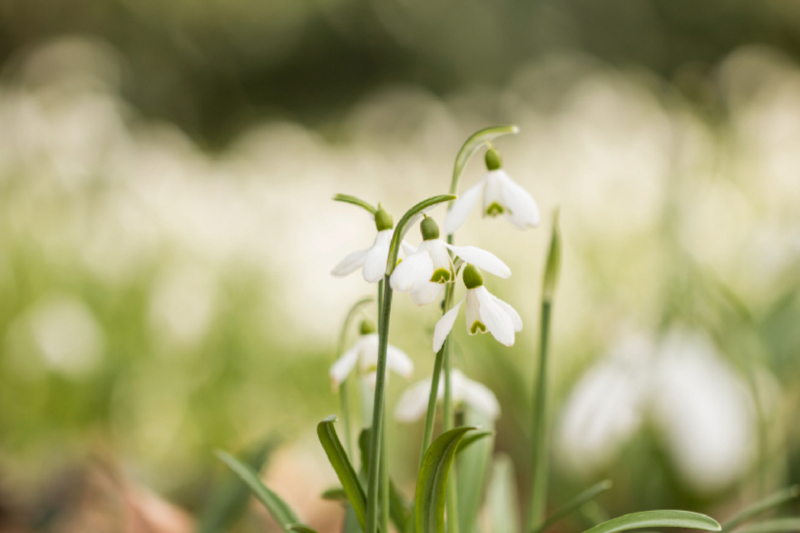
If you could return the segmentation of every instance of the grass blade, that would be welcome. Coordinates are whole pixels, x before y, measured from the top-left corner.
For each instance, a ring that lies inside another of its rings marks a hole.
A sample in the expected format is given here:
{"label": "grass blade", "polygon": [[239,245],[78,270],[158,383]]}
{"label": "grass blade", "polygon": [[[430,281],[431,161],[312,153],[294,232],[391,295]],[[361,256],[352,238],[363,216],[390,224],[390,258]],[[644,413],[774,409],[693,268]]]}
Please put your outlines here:
{"label": "grass blade", "polygon": [[263,504],[285,533],[289,533],[292,531],[291,526],[297,525],[300,521],[292,509],[276,494],[262,483],[257,474],[248,466],[244,464],[225,452],[217,450],[216,455],[234,471],[248,486],[255,495]]}
{"label": "grass blade", "polygon": [[445,525],[444,516],[446,497],[447,480],[459,443],[467,432],[476,428],[468,427],[460,427],[448,431],[439,436],[431,445],[427,451],[418,477],[415,501],[415,533],[443,533]]}
{"label": "grass blade", "polygon": [[[241,516],[246,508],[251,492],[247,484],[232,472],[226,472],[226,479],[213,492],[205,505],[196,530],[197,533],[219,533],[228,530]],[[269,456],[277,444],[277,439],[270,439],[244,455],[242,461],[255,471],[259,471],[267,461]]]}
{"label": "grass blade", "polygon": [[671,527],[709,531],[720,531],[721,527],[715,520],[705,515],[692,512],[676,510],[654,510],[635,513],[621,516],[602,523],[586,531],[585,533],[613,533],[635,529],[663,527]]}
{"label": "grass blade", "polygon": [[599,494],[612,487],[612,482],[609,480],[604,480],[592,486],[581,493],[572,500],[559,508],[551,514],[540,527],[533,530],[533,533],[541,533],[567,515],[576,510],[595,497]]}
{"label": "grass blade", "polygon": [[722,531],[726,533],[763,512],[770,510],[800,495],[800,486],[794,485],[773,494],[747,507],[740,511],[724,524]]}
{"label": "grass blade", "polygon": [[339,479],[361,527],[365,529],[366,505],[366,497],[362,486],[342,446],[334,427],[336,416],[331,415],[319,423],[317,427],[318,436],[327,456]]}

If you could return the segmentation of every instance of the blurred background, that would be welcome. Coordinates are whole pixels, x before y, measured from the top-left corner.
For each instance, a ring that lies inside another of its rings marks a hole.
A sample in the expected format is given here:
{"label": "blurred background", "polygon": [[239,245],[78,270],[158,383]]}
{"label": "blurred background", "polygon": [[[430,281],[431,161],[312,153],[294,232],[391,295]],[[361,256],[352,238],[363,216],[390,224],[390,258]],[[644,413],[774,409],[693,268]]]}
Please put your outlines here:
{"label": "blurred background", "polygon": [[[510,175],[535,196],[543,213],[543,226],[523,233],[502,220],[471,215],[456,240],[489,249],[509,263],[511,280],[487,279],[487,288],[519,309],[526,326],[512,349],[457,329],[459,368],[496,392],[502,408],[495,445],[514,461],[523,502],[529,482],[529,428],[542,268],[553,208],[560,206],[565,249],[552,340],[552,499],[559,503],[605,476],[616,486],[599,500],[611,515],[651,508],[688,508],[724,518],[742,503],[800,478],[800,41],[800,1],[581,0],[294,0],[0,0],[0,528],[4,531],[190,531],[226,472],[212,450],[245,451],[275,437],[281,440],[263,472],[270,484],[320,532],[338,531],[341,510],[316,496],[336,481],[315,436],[315,423],[340,408],[327,377],[346,312],[355,301],[376,291],[357,274],[336,280],[328,272],[348,252],[371,245],[375,227],[362,210],[329,201],[338,192],[382,203],[396,218],[420,199],[447,191],[455,155],[467,136],[485,126],[515,122],[522,131],[496,141]],[[391,341],[415,360],[414,381],[429,376],[433,362],[430,344],[438,306],[416,307],[401,293],[395,299]],[[389,424],[393,475],[408,494],[413,487],[421,425]],[[276,530],[255,505],[236,531]],[[466,169],[462,190],[481,177],[484,165],[477,156]],[[409,381],[391,377],[389,409]],[[442,224],[442,208],[431,213]]]}

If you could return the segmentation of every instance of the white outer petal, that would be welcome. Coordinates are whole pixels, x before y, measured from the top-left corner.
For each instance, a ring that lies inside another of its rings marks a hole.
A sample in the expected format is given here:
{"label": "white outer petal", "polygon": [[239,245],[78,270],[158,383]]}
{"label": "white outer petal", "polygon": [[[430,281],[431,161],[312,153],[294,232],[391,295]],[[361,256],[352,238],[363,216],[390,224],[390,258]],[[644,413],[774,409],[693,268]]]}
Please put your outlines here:
{"label": "white outer petal", "polygon": [[508,215],[509,220],[522,230],[528,227],[536,227],[540,222],[540,214],[538,206],[532,196],[503,171],[501,171],[500,179],[502,196],[506,206],[511,211]]}
{"label": "white outer petal", "polygon": [[377,333],[372,333],[370,334],[361,336],[356,344],[360,347],[360,367],[363,373],[372,372],[377,365],[379,344],[379,337]]}
{"label": "white outer petal", "polygon": [[358,360],[359,353],[361,347],[358,341],[353,346],[337,359],[331,367],[329,372],[332,384],[334,389],[344,382],[352,370]]}
{"label": "white outer petal", "polygon": [[414,367],[413,363],[406,353],[390,344],[387,347],[387,367],[396,373],[408,379],[413,373]]}
{"label": "white outer petal", "polygon": [[502,278],[507,278],[511,276],[511,270],[505,263],[492,253],[473,246],[456,246],[445,244],[457,256],[466,262],[472,264],[485,271]]}
{"label": "white outer petal", "polygon": [[416,305],[420,306],[428,304],[436,300],[443,290],[446,284],[428,282],[418,288],[416,288],[410,293],[412,300]]}
{"label": "white outer petal", "polygon": [[407,242],[408,241],[403,240],[401,243],[401,252],[406,255],[404,256],[409,256],[413,254],[413,253],[417,251],[417,248]]}
{"label": "white outer petal", "polygon": [[494,393],[486,386],[465,376],[459,370],[452,370],[451,377],[455,397],[455,391],[458,390],[457,397],[474,409],[494,419],[498,417],[500,413],[500,405]]}
{"label": "white outer petal", "polygon": [[395,419],[402,422],[413,422],[419,419],[426,413],[429,394],[430,394],[431,380],[427,379],[418,382],[411,386],[402,394],[397,403],[395,408],[394,415]]}
{"label": "white outer petal", "polygon": [[420,249],[397,265],[390,278],[390,284],[393,290],[404,292],[409,292],[429,281],[433,273],[433,264],[430,256],[427,251]]}
{"label": "white outer petal", "polygon": [[454,324],[461,306],[464,300],[463,299],[449,311],[443,315],[441,319],[436,324],[433,337],[433,351],[438,352],[444,343]]}
{"label": "white outer petal", "polygon": [[349,254],[332,269],[331,275],[338,277],[343,277],[355,271],[363,265],[370,248],[365,248],[367,249],[358,250]]}
{"label": "white outer petal", "polygon": [[523,327],[522,319],[518,313],[511,305],[495,296],[490,294],[492,298],[509,316],[511,318],[515,333],[516,332],[520,332]]}
{"label": "white outer petal", "polygon": [[379,232],[372,247],[368,251],[366,257],[363,270],[363,276],[365,280],[371,283],[376,283],[383,279],[386,269],[389,249],[393,231],[394,230],[390,229]]}
{"label": "white outer petal", "polygon": [[432,240],[424,241],[420,248],[425,247],[432,260],[434,270],[443,269],[451,273],[450,281],[453,281],[455,273],[452,261],[447,249],[448,245],[442,239],[434,239]]}
{"label": "white outer petal", "polygon": [[452,234],[461,227],[477,202],[478,198],[483,190],[486,180],[484,177],[476,184],[468,189],[455,200],[447,214],[444,225],[444,230],[445,234]]}
{"label": "white outer petal", "polygon": [[486,326],[487,330],[491,333],[498,342],[507,346],[512,346],[514,343],[514,326],[511,318],[504,309],[493,300],[492,296],[484,286],[473,289],[480,304],[479,308],[481,320]]}

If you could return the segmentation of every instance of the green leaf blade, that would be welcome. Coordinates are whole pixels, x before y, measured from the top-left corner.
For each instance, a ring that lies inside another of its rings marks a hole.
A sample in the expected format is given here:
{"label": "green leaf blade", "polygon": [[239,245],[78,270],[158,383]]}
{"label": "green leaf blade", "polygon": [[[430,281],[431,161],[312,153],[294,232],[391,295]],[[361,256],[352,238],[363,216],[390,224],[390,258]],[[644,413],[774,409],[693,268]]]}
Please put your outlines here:
{"label": "green leaf blade", "polygon": [[476,428],[470,427],[460,427],[448,431],[439,436],[431,445],[427,451],[420,470],[417,483],[415,502],[415,533],[444,533],[444,514],[445,508],[448,476],[459,444],[467,432]]}
{"label": "green leaf blade", "polygon": [[351,505],[361,527],[365,530],[366,506],[366,495],[354,469],[351,464],[334,428],[334,423],[337,419],[335,415],[331,415],[318,424],[317,431],[319,439],[334,470]]}
{"label": "green leaf blade", "polygon": [[800,495],[800,486],[794,485],[773,494],[747,507],[740,511],[724,524],[722,531],[725,533],[731,531],[743,523],[766,511],[774,508]]}
{"label": "green leaf blade", "polygon": [[589,529],[584,533],[613,533],[635,529],[662,527],[671,527],[709,531],[720,531],[721,527],[717,521],[705,515],[692,512],[676,510],[657,510],[641,512],[625,515],[609,520]]}
{"label": "green leaf blade", "polygon": [[594,498],[601,493],[611,488],[613,484],[610,480],[603,480],[587,489],[567,503],[553,512],[545,521],[541,526],[533,530],[533,533],[540,533],[566,516]]}
{"label": "green leaf blade", "polygon": [[300,523],[300,521],[292,509],[275,493],[263,484],[256,473],[248,466],[242,463],[224,451],[217,451],[216,455],[221,460],[245,482],[254,494],[261,502],[284,531],[286,533],[290,533],[292,530],[290,526]]}

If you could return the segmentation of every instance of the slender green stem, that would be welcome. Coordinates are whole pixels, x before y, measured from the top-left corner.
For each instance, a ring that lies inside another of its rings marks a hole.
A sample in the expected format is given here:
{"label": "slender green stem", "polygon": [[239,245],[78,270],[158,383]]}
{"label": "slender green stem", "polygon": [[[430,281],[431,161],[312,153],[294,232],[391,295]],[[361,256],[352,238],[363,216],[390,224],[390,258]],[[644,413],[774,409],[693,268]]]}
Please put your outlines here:
{"label": "slender green stem", "polygon": [[[389,484],[388,467],[387,444],[385,436],[385,426],[381,425],[382,434],[380,438],[380,486],[379,490],[380,504],[380,511],[379,515],[380,523],[380,532],[388,533],[389,509]],[[384,299],[384,286],[388,284],[388,280],[381,280],[378,284],[378,308],[382,310]],[[379,331],[382,331],[383,324],[388,324],[388,314],[384,323],[383,312],[379,314]]]}
{"label": "slender green stem", "polygon": [[[352,451],[352,438],[349,395],[348,390],[348,380],[346,379],[339,385],[339,393],[343,426],[344,426],[345,442],[346,451],[351,460],[353,456]],[[351,326],[353,320],[362,306],[372,301],[373,297],[367,297],[360,300],[353,305],[346,316],[339,339],[338,350],[339,357],[345,352],[346,348],[347,334]]]}
{"label": "slender green stem", "polygon": [[380,312],[379,317],[379,343],[375,392],[373,406],[372,428],[370,436],[366,524],[366,533],[375,533],[378,529],[380,472],[381,458],[381,446],[384,430],[384,413],[388,340],[389,326],[392,298],[392,292],[388,273],[384,278]]}
{"label": "slender green stem", "polygon": [[543,524],[547,493],[548,474],[547,461],[547,430],[546,409],[547,387],[547,354],[551,309],[551,304],[550,300],[543,300],[541,309],[540,352],[537,381],[533,411],[534,416],[533,425],[533,479],[529,525],[530,529],[537,529]]}

